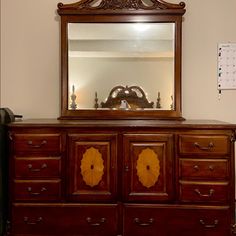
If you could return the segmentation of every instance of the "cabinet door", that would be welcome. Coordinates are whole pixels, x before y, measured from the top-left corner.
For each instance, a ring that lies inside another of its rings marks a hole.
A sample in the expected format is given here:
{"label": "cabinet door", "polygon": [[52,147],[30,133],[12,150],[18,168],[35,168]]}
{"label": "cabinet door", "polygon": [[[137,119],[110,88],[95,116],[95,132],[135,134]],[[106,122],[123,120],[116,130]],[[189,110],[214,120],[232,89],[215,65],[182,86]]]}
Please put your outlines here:
{"label": "cabinet door", "polygon": [[123,188],[124,196],[127,201],[147,201],[145,200],[154,201],[158,200],[163,201],[172,199],[174,189],[173,188],[173,136],[170,134],[126,134],[124,137],[124,155],[125,159],[124,164],[124,184]]}
{"label": "cabinet door", "polygon": [[103,201],[116,198],[117,186],[116,182],[117,168],[117,150],[116,146],[117,138],[116,134],[72,134],[68,136],[68,150],[69,156],[68,165],[69,187],[68,192],[70,200],[87,202],[92,201]]}

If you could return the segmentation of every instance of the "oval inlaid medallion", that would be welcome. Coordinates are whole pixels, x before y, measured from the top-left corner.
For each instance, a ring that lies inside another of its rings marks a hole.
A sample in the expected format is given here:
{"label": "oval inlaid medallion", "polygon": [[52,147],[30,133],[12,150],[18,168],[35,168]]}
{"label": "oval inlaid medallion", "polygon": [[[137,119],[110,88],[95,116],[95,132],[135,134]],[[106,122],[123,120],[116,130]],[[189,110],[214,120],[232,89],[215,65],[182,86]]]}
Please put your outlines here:
{"label": "oval inlaid medallion", "polygon": [[149,188],[155,185],[158,180],[159,174],[160,176],[160,162],[158,158],[158,156],[152,149],[148,148],[147,148],[143,150],[142,151],[138,156],[136,169],[139,180],[142,184],[144,186],[147,188]]}
{"label": "oval inlaid medallion", "polygon": [[83,155],[83,157],[81,161],[81,165],[80,167],[82,176],[84,181],[88,186],[93,187],[97,185],[98,185],[101,180],[104,173],[104,166],[102,156],[98,149],[92,147],[88,149],[87,149]]}

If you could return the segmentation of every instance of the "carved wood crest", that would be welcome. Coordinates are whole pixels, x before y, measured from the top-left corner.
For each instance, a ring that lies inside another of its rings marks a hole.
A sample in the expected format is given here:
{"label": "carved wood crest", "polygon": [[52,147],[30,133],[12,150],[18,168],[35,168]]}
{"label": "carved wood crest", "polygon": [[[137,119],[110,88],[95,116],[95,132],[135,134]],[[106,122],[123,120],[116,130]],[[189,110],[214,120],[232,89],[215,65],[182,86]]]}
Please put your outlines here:
{"label": "carved wood crest", "polygon": [[[153,108],[154,102],[149,102],[146,97],[145,92],[138,86],[129,86],[131,87],[125,86],[116,86],[111,90],[106,102],[102,102],[101,105],[102,108],[115,108],[126,109],[147,108]],[[126,106],[121,106],[123,105],[128,105]],[[125,104],[122,103],[126,102],[125,103]]]}
{"label": "carved wood crest", "polygon": [[58,10],[90,10],[96,10],[100,9],[107,10],[125,10],[123,9],[130,10],[180,10],[185,8],[185,3],[183,2],[178,3],[180,4],[169,3],[163,0],[82,0],[75,3],[69,4],[58,3]]}

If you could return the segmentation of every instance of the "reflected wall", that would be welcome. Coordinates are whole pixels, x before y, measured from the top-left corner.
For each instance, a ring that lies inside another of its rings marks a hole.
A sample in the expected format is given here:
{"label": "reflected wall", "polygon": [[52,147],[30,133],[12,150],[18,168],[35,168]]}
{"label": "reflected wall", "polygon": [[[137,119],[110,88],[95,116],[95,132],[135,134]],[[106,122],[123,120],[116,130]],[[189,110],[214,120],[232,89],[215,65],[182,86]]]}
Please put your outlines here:
{"label": "reflected wall", "polygon": [[[68,76],[69,80],[68,105],[68,109],[93,109],[95,104],[96,97],[99,105],[106,100],[110,91],[116,86],[138,86],[142,88],[145,93],[148,100],[155,103],[152,109],[157,109],[168,110],[173,109],[174,85],[174,34],[174,23],[108,23],[104,24],[98,23],[68,23],[68,63],[69,67]],[[74,102],[77,106],[72,106]],[[97,109],[102,109],[100,105]],[[159,106],[156,105],[159,101]]]}

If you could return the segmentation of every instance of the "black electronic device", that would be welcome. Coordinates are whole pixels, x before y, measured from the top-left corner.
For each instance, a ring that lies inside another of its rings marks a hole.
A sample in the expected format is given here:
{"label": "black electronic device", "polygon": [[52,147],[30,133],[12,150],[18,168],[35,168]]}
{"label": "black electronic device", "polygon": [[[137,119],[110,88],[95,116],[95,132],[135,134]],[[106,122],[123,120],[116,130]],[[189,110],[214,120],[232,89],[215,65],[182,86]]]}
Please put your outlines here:
{"label": "black electronic device", "polygon": [[20,115],[16,115],[8,108],[0,108],[0,124],[6,124],[12,122],[14,122],[16,118],[21,118],[24,116]]}

